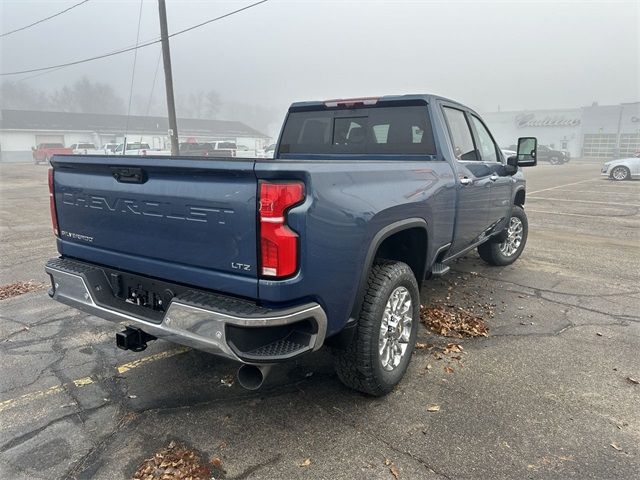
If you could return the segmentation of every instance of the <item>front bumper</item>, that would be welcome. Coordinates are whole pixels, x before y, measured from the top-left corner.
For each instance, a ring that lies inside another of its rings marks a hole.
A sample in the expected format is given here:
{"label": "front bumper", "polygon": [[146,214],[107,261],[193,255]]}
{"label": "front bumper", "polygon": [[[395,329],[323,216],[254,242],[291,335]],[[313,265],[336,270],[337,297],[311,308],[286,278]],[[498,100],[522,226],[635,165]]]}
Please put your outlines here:
{"label": "front bumper", "polygon": [[[164,312],[159,315],[144,315],[144,308],[121,301],[114,301],[109,280],[105,270],[98,266],[65,258],[55,258],[46,263],[45,270],[51,277],[52,285],[49,295],[55,300],[93,315],[112,321],[132,325],[156,337],[245,363],[273,363],[290,359],[308,351],[320,349],[324,342],[327,326],[326,314],[319,304],[311,302],[291,308],[279,309],[267,309],[249,301],[198,290],[185,289],[173,298]],[[106,294],[110,302],[105,302]]]}

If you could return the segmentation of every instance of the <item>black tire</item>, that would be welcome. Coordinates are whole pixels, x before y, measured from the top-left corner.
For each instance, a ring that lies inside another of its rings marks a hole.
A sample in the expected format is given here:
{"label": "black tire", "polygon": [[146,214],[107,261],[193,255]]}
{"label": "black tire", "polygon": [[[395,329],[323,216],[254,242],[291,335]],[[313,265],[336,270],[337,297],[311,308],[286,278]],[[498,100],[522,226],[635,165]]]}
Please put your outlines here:
{"label": "black tire", "polygon": [[[411,268],[405,263],[394,261],[382,261],[374,263],[368,278],[367,289],[361,308],[361,312],[353,339],[349,346],[335,352],[335,364],[337,373],[341,381],[348,387],[372,396],[382,396],[388,393],[401,381],[408,367],[415,345],[420,315],[420,301],[418,285]],[[412,299],[410,311],[412,316],[409,336],[406,349],[400,357],[399,363],[390,370],[384,369],[379,347],[381,327],[384,312],[391,295],[400,287],[404,287]]]}
{"label": "black tire", "polygon": [[509,250],[505,250],[504,243],[510,241],[508,237],[505,242],[491,241],[486,242],[478,247],[478,252],[481,258],[488,263],[495,266],[503,266],[510,265],[518,259],[525,247],[528,234],[528,222],[526,214],[524,210],[521,206],[515,205],[512,208],[511,218],[505,229],[509,229],[514,218],[518,220],[522,227],[521,239],[519,245],[514,249],[512,253],[508,254]]}
{"label": "black tire", "polygon": [[558,157],[554,156],[550,158],[550,163],[553,165],[559,165],[561,163]]}
{"label": "black tire", "polygon": [[630,170],[626,166],[620,165],[614,167],[611,171],[610,178],[616,181],[625,181],[630,179]]}

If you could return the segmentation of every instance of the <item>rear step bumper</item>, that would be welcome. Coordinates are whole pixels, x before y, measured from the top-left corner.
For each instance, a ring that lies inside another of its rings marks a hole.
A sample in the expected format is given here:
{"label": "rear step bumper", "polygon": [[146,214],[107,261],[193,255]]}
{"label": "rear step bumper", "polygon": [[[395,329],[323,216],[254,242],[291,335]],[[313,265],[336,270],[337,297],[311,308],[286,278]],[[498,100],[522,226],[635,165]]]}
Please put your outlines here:
{"label": "rear step bumper", "polygon": [[114,322],[130,324],[153,336],[245,363],[273,363],[289,359],[322,346],[326,335],[327,321],[326,314],[319,304],[312,302],[286,309],[268,309],[247,301],[203,291],[182,288],[182,292],[173,298],[164,313],[158,318],[158,312],[147,317],[141,312],[144,308],[129,304],[113,296],[107,273],[112,274],[114,270],[66,258],[55,258],[46,263],[45,270],[51,277],[52,285],[49,295],[55,300],[88,313]]}

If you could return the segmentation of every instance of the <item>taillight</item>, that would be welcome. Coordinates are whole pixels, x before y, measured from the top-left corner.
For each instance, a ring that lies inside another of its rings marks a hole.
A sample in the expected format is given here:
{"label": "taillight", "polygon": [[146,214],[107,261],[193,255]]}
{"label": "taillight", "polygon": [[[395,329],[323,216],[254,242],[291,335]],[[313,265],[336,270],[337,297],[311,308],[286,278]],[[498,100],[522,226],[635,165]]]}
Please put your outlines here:
{"label": "taillight", "polygon": [[286,214],[288,209],[302,201],[304,197],[304,185],[300,182],[274,183],[265,181],[260,183],[259,192],[259,201],[258,205],[260,225],[260,240],[261,274],[266,277],[284,277],[294,274],[298,267],[298,235],[286,226]]}
{"label": "taillight", "polygon": [[55,201],[54,192],[54,173],[52,167],[48,171],[49,198],[50,200],[50,211],[53,231],[56,236],[59,236],[58,223]]}

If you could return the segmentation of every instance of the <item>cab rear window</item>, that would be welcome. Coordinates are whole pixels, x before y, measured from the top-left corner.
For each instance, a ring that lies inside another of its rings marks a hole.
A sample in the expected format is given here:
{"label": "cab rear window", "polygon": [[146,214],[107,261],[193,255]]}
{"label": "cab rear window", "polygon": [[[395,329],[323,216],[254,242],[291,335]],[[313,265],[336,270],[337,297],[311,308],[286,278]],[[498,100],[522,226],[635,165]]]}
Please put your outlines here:
{"label": "cab rear window", "polygon": [[288,117],[284,129],[280,146],[280,154],[378,154],[401,155],[436,155],[435,143],[426,105],[414,106],[376,107],[314,111],[291,112]]}

